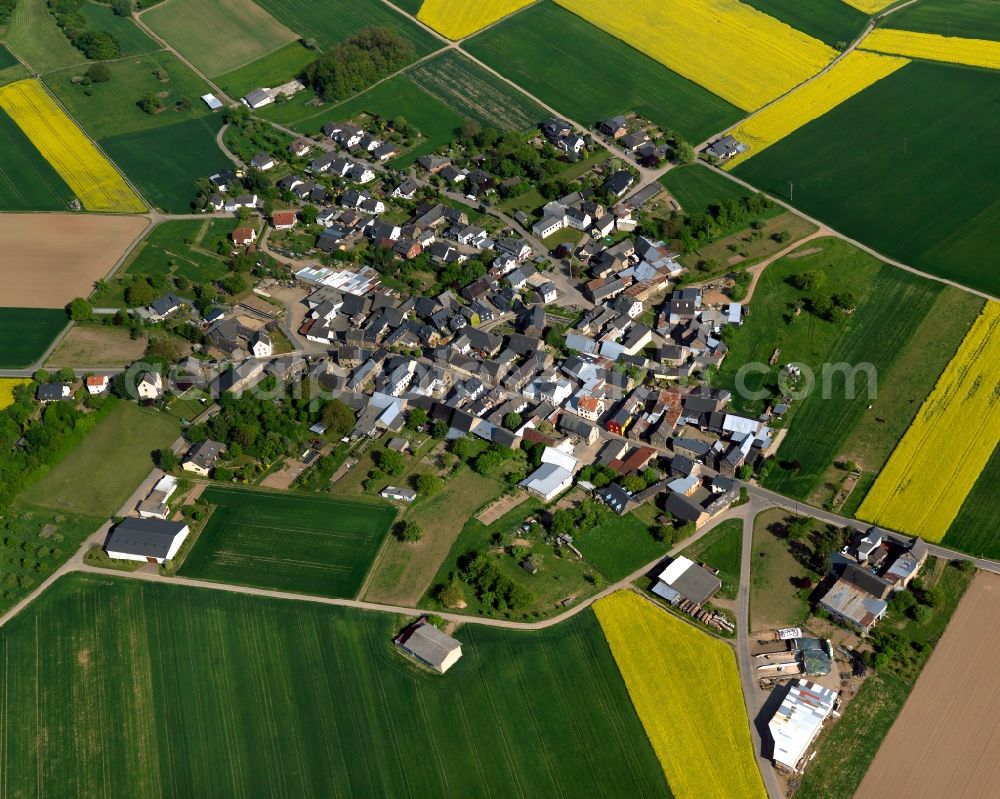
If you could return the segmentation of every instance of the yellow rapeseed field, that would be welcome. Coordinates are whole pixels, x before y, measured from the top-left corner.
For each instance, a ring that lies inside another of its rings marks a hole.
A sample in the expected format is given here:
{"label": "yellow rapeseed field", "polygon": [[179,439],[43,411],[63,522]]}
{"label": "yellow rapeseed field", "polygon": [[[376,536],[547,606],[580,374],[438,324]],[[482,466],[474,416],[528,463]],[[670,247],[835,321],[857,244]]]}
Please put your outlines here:
{"label": "yellow rapeseed field", "polygon": [[562,0],[556,2],[743,110],[752,111],[783,95],[827,66],[837,56],[833,48],[737,0]]}
{"label": "yellow rapeseed field", "polygon": [[1000,41],[994,41],[944,36],[936,34],[890,29],[876,29],[861,43],[865,49],[915,58],[993,69],[1000,69]]}
{"label": "yellow rapeseed field", "polygon": [[0,107],[7,113],[74,192],[85,208],[96,211],[140,212],[146,210],[146,206],[112,165],[79,128],[61,109],[38,80],[26,79],[0,88]]}
{"label": "yellow rapeseed field", "polygon": [[0,410],[4,409],[13,404],[13,391],[16,386],[26,384],[31,381],[27,379],[11,378],[0,378]]}
{"label": "yellow rapeseed field", "polygon": [[914,534],[935,542],[942,539],[1000,440],[1000,303],[990,301],[965,338],[935,387],[924,403],[858,511],[859,517],[880,525]]}
{"label": "yellow rapeseed field", "polygon": [[536,1],[533,0],[462,0],[424,0],[416,17],[447,38],[454,40],[462,39],[508,15]]}
{"label": "yellow rapeseed field", "polygon": [[847,4],[859,10],[870,14],[874,14],[891,5],[898,0],[842,0]]}
{"label": "yellow rapeseed field", "polygon": [[781,98],[731,131],[736,138],[749,146],[749,150],[732,158],[723,168],[728,169],[762,151],[809,122],[820,117],[857,93],[909,63],[908,59],[857,51],[853,51],[822,76]]}
{"label": "yellow rapeseed field", "polygon": [[676,799],[766,799],[767,795],[756,764],[734,654],[729,647],[662,610],[632,591],[622,590],[598,602],[593,606],[630,696]]}

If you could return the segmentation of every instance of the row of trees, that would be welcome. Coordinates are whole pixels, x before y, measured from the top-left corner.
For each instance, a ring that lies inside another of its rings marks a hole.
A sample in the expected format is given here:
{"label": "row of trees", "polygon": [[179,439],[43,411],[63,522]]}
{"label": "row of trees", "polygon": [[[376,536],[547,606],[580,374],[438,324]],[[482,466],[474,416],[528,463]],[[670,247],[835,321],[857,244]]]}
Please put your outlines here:
{"label": "row of trees", "polygon": [[415,53],[414,44],[391,29],[378,27],[368,27],[346,40],[335,45],[306,68],[302,75],[303,81],[319,94],[325,101],[337,101],[358,93],[379,80],[400,69],[413,60]]}

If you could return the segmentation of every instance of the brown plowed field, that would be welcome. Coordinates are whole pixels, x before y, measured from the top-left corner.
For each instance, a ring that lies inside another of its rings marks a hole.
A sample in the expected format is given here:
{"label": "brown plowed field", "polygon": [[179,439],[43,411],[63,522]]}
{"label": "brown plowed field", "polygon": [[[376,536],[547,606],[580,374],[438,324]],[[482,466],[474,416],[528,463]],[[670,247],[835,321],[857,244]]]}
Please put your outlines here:
{"label": "brown plowed field", "polygon": [[914,799],[979,799],[997,795],[1000,773],[1000,683],[997,679],[997,665],[1000,660],[1000,576],[980,571],[968,589],[951,622],[866,774],[854,799],[881,799],[892,796]]}
{"label": "brown plowed field", "polygon": [[105,277],[149,224],[149,220],[141,216],[107,216],[88,214],[2,214],[0,218],[0,307],[61,308],[75,298],[89,296],[96,281]]}

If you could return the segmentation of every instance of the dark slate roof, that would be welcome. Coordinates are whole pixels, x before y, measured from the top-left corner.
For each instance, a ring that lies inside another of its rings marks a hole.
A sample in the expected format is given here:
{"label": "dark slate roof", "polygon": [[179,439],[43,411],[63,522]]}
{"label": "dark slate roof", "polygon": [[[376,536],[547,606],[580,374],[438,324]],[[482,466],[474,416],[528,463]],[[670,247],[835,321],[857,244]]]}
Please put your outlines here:
{"label": "dark slate roof", "polygon": [[186,528],[186,524],[155,519],[144,519],[128,517],[115,527],[108,540],[106,550],[143,557],[166,558],[174,539]]}

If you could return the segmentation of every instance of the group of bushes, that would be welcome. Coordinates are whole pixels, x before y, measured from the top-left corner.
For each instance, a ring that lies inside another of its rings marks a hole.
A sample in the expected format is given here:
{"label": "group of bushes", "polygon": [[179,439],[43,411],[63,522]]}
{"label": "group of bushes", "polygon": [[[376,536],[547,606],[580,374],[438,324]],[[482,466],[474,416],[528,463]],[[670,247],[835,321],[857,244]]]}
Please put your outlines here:
{"label": "group of bushes", "polygon": [[358,93],[405,66],[414,59],[415,49],[413,43],[387,28],[370,27],[362,30],[352,37],[335,45],[306,68],[302,76],[304,81],[326,101],[338,101]]}
{"label": "group of bushes", "polygon": [[[54,16],[58,25],[72,44],[90,60],[106,60],[116,58],[122,55],[121,43],[111,34],[105,31],[95,31],[90,29],[88,19],[80,12],[86,0],[48,0],[49,10]],[[115,3],[115,11],[124,15],[131,13],[131,4],[120,3]]]}

